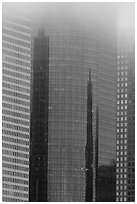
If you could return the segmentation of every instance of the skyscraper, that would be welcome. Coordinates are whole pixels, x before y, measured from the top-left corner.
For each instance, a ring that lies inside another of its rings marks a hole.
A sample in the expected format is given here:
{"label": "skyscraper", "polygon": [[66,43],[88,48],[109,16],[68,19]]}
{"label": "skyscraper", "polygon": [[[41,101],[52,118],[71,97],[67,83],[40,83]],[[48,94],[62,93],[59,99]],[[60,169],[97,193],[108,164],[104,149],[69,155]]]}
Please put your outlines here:
{"label": "skyscraper", "polygon": [[135,66],[134,57],[135,53],[134,43],[135,45],[134,36],[134,12],[133,8],[134,4],[128,4],[126,9],[126,13],[121,18],[125,17],[126,23],[123,23],[123,20],[118,22],[118,43],[117,66],[117,136],[116,165],[116,201],[135,201]]}
{"label": "skyscraper", "polygon": [[29,135],[30,103],[30,51],[31,39],[30,20],[19,13],[20,14],[15,14],[15,10],[9,10],[5,4],[3,5],[2,40],[2,64],[3,70],[2,105],[2,161],[3,169],[2,167],[3,177],[3,201],[18,201],[28,201],[29,167]]}
{"label": "skyscraper", "polygon": [[[106,164],[110,164],[111,160],[115,159],[115,142],[111,143],[116,139],[115,129],[116,117],[115,110],[116,106],[115,102],[116,86],[116,53],[115,16],[112,16],[111,20],[104,19],[100,19],[95,10],[96,6],[88,9],[87,4],[85,8],[91,15],[89,19],[89,15],[81,15],[84,9],[75,4],[54,4],[53,8],[51,4],[50,4],[48,12],[43,5],[44,12],[41,17],[36,16],[34,20],[34,31],[37,35],[39,29],[39,25],[45,27],[45,35],[49,37],[49,95],[48,118],[48,160],[47,164],[48,168],[47,185],[47,201],[59,202],[64,201],[85,201],[86,189],[86,182],[85,149],[87,141],[87,87],[89,75],[89,69],[91,69],[91,78],[93,86],[93,143],[95,142],[96,132],[96,103],[99,107],[99,149],[99,165]],[[93,185],[93,192],[91,196],[95,199],[95,159],[93,156],[93,180],[90,185]],[[54,5],[57,8],[54,10]]]}
{"label": "skyscraper", "polygon": [[[122,4],[106,3],[42,3],[17,4],[13,5],[19,10],[17,14],[8,12],[3,15],[3,201],[51,201],[55,202],[108,201],[134,201],[134,124],[135,120],[134,111],[135,107],[134,90],[134,54],[133,23],[133,18],[127,16],[132,13],[127,8],[125,17],[121,9],[120,13],[124,20],[120,21],[118,5],[124,8]],[[19,12],[23,9],[29,9],[32,13],[32,35],[30,35],[30,21]],[[29,45],[32,41],[32,47]]]}
{"label": "skyscraper", "polygon": [[92,202],[93,200],[93,141],[92,124],[92,118],[93,114],[92,103],[92,90],[91,73],[91,69],[89,72],[89,78],[87,88],[87,142],[85,152],[85,159],[86,167],[85,165],[86,171],[86,184],[85,201],[88,202]]}
{"label": "skyscraper", "polygon": [[29,201],[37,202],[43,201],[47,201],[47,190],[48,162],[47,164],[48,156],[48,120],[49,86],[49,39],[45,36],[44,31],[40,30],[38,36],[34,40],[33,62],[32,85],[33,88],[32,93],[31,115],[30,150],[30,166],[29,197]]}

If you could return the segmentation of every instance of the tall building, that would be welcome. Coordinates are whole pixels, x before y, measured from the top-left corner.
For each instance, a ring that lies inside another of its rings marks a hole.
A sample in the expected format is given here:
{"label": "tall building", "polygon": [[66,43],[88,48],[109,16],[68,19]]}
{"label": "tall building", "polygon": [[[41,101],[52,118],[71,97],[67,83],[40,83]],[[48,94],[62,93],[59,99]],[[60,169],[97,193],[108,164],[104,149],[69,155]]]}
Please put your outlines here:
{"label": "tall building", "polygon": [[[79,7],[78,3],[71,5],[72,4],[54,4],[46,5],[48,9],[42,4],[43,14],[37,16],[33,19],[34,25],[34,32],[36,37],[40,26],[45,27],[45,35],[49,37],[49,93],[48,116],[48,134],[47,189],[47,201],[57,202],[70,201],[75,202],[85,201],[86,191],[86,180],[85,149],[87,142],[87,87],[89,76],[89,69],[91,69],[91,75],[93,94],[93,120],[92,124],[93,128],[93,143],[95,142],[96,132],[96,103],[99,107],[99,148],[98,165],[109,164],[115,158],[116,124],[115,104],[116,84],[116,37],[115,16],[112,15],[112,18],[103,18],[104,14],[101,10],[102,19],[97,14],[98,6],[89,7],[83,4],[84,7]],[[93,193],[91,196],[95,201],[95,179],[96,175],[95,168],[95,158],[93,157],[93,180],[90,185],[93,185]],[[85,8],[88,15],[81,15]],[[38,182],[35,187],[38,189]],[[93,147],[93,155],[95,150]]]}
{"label": "tall building", "polygon": [[31,39],[30,20],[19,13],[17,15],[14,10],[10,10],[5,4],[3,4],[2,27],[2,68],[3,72],[2,91],[2,151],[2,157],[3,189],[3,201],[17,202],[24,201],[28,201],[29,175],[29,131],[30,121],[29,123],[30,115],[30,53]]}
{"label": "tall building", "polygon": [[[135,201],[135,60],[134,58],[135,54],[135,50],[134,46],[135,42],[134,35],[134,10],[133,8],[134,4],[128,4],[128,8],[126,13],[121,17],[125,17],[124,22],[123,20],[118,22],[118,43],[117,66],[117,139],[116,162],[116,201]],[[125,21],[126,19],[126,23],[124,23]]]}
{"label": "tall building", "polygon": [[44,31],[40,30],[38,36],[34,39],[33,62],[32,84],[33,90],[32,88],[32,93],[31,116],[31,121],[30,144],[30,173],[29,179],[30,177],[29,184],[29,201],[36,202],[47,201],[47,193],[48,165],[47,161],[48,159],[48,117],[49,89],[49,39],[45,36]]}
{"label": "tall building", "polygon": [[91,73],[91,69],[89,72],[89,78],[87,88],[87,142],[85,151],[85,155],[86,171],[86,184],[85,201],[88,202],[92,202],[93,200],[93,141],[92,124],[92,118],[93,114],[92,103],[92,90]]}

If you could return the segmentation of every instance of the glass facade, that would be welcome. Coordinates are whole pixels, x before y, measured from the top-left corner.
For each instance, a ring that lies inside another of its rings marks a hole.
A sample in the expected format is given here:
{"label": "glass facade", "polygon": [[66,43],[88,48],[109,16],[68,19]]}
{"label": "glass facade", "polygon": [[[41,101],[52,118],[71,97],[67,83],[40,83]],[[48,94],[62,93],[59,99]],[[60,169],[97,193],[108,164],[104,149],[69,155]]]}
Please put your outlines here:
{"label": "glass facade", "polygon": [[[3,170],[3,201],[62,202],[94,202],[135,201],[135,195],[135,89],[134,34],[133,5],[114,4],[70,3],[39,3],[35,12],[32,8],[32,23],[19,12],[10,14],[9,10],[3,10],[2,40],[3,86],[2,112]],[[124,15],[120,8],[127,8]],[[31,34],[30,25],[33,29]]]}
{"label": "glass facade", "polygon": [[33,62],[32,85],[32,93],[31,116],[31,121],[30,144],[30,163],[29,186],[29,201],[34,202],[47,201],[47,171],[48,163],[47,165],[48,151],[48,108],[49,98],[48,100],[49,92],[49,39],[44,35],[44,31],[40,29],[38,36],[34,40]]}
{"label": "glass facade", "polygon": [[2,25],[2,69],[3,73],[2,90],[2,156],[3,189],[3,201],[17,202],[24,201],[28,201],[29,167],[29,130],[30,122],[29,124],[30,114],[30,56],[31,34],[30,25],[30,21],[22,15],[17,15],[6,7],[3,6]]}
{"label": "glass facade", "polygon": [[[116,117],[115,110],[116,106],[115,102],[116,86],[116,47],[114,31],[115,29],[115,22],[112,17],[112,21],[105,24],[97,19],[84,19],[84,23],[82,20],[82,16],[76,13],[74,9],[71,15],[68,10],[64,14],[61,12],[54,13],[51,9],[50,17],[45,11],[45,17],[42,16],[42,19],[35,19],[34,30],[37,36],[37,32],[40,23],[45,29],[45,35],[49,36],[49,99],[48,132],[48,171],[47,200],[52,202],[71,201],[75,202],[85,201],[86,193],[86,170],[85,149],[87,142],[87,91],[87,87],[89,76],[89,69],[91,69],[91,77],[93,93],[93,119],[92,123],[93,129],[93,144],[95,143],[96,133],[96,106],[98,101],[99,111],[99,143],[99,148],[98,161],[99,165],[104,164],[110,164],[113,159],[115,159],[115,142],[111,142],[116,140]],[[93,182],[91,182],[93,186],[93,193],[90,194],[95,201],[95,180],[96,176],[95,161],[95,148],[93,148]]]}

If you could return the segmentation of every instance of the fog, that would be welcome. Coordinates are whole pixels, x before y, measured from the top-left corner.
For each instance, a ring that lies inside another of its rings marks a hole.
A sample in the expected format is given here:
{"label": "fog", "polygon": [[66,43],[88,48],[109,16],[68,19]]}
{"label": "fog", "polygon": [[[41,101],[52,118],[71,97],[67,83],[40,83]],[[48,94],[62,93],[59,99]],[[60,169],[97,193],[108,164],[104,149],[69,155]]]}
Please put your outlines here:
{"label": "fog", "polygon": [[44,21],[44,19],[51,17],[53,18],[57,16],[61,16],[62,18],[68,15],[72,18],[78,19],[80,21],[84,23],[84,22],[88,20],[89,21],[95,19],[101,21],[106,21],[106,23],[111,23],[111,20],[112,16],[117,16],[118,21],[118,25],[125,28],[125,27],[129,27],[130,23],[131,23],[129,19],[132,19],[132,24],[134,27],[134,18],[135,14],[134,7],[134,3],[94,3],[90,2],[82,3],[84,2],[75,3],[77,2],[72,3],[64,2],[49,3],[49,2],[42,3],[38,3],[32,2],[33,3],[27,2],[29,3],[23,2],[10,3],[5,2],[7,3],[3,3],[3,7],[7,7],[8,9],[9,10],[14,11],[20,13],[24,13],[32,19],[32,21],[38,21],[36,22]]}

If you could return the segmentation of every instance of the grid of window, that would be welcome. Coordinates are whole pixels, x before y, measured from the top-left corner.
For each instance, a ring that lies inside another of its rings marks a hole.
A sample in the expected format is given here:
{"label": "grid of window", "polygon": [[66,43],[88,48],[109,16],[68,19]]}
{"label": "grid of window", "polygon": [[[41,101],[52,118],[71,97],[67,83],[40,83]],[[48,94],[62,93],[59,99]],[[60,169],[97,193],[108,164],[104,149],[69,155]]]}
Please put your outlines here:
{"label": "grid of window", "polygon": [[[134,162],[130,161],[130,159],[132,157],[134,161],[134,139],[133,141],[134,133],[134,120],[131,116],[131,119],[129,114],[134,115],[135,108],[134,110],[134,67],[134,61],[133,57],[134,57],[133,51],[130,47],[130,52],[127,48],[131,46],[132,42],[132,41],[129,43],[127,38],[122,34],[122,38],[120,42],[119,41],[119,46],[117,60],[117,137],[116,144],[117,142],[116,155],[116,201],[134,201],[134,180],[133,182],[129,179],[133,176],[134,179],[134,173],[130,171],[133,166],[133,170],[134,168]],[[130,148],[129,141],[133,145],[131,149]],[[131,105],[133,107],[131,112],[130,113],[130,109]],[[130,124],[130,120],[133,126],[131,128]],[[131,151],[132,152],[132,156],[130,157],[130,156]],[[128,166],[132,166],[131,168]],[[133,186],[133,189],[129,189],[132,188]],[[130,128],[131,132],[129,130]]]}
{"label": "grid of window", "polygon": [[3,201],[28,201],[28,184],[29,178],[28,174],[29,170],[29,132],[30,92],[30,52],[31,54],[30,45],[30,24],[29,20],[19,17],[18,18],[12,14],[11,16],[4,11],[3,12],[3,27],[2,32],[3,36],[2,40],[3,42],[2,46],[3,46],[2,52],[3,54],[2,59],[3,57],[3,96],[2,100],[3,104],[2,117],[3,124],[2,125],[2,137],[3,145],[2,143],[3,161]]}

